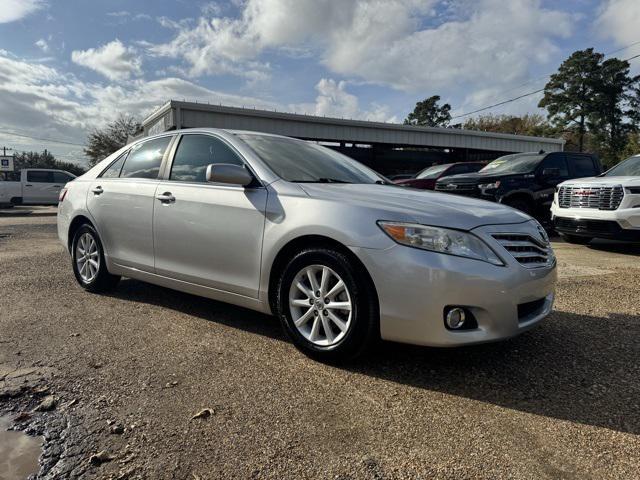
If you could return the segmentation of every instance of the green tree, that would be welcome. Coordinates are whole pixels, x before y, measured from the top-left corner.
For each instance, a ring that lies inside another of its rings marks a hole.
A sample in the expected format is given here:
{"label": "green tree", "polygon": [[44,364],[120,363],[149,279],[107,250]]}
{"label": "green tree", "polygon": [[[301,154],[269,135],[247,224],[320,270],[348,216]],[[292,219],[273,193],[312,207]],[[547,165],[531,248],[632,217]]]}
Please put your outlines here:
{"label": "green tree", "polygon": [[425,126],[434,127],[447,127],[451,119],[450,112],[451,108],[450,104],[446,103],[441,106],[438,104],[441,96],[435,95],[416,103],[414,110],[407,117],[404,121],[405,125]]}
{"label": "green tree", "polygon": [[548,112],[548,117],[554,125],[563,130],[575,130],[578,137],[578,150],[583,152],[585,136],[587,132],[589,118],[592,114],[595,106],[593,100],[597,86],[600,68],[604,55],[596,52],[591,48],[575,52],[561,64],[557,72],[551,76],[544,89],[544,96],[539,103],[539,107],[546,108]]}
{"label": "green tree", "polygon": [[129,137],[140,133],[142,128],[140,123],[132,117],[122,115],[113,122],[109,124],[104,129],[96,129],[90,133],[87,139],[87,145],[84,151],[89,159],[89,165],[92,166],[124,146],[129,142]]}
{"label": "green tree", "polygon": [[543,115],[535,113],[521,116],[507,115],[506,114],[498,115],[489,114],[467,119],[463,124],[463,128],[469,130],[476,130],[488,132],[535,136],[559,136],[561,130],[553,126],[547,121]]}
{"label": "green tree", "polygon": [[68,162],[59,161],[46,149],[42,152],[22,152],[15,155],[14,166],[15,170],[19,171],[26,168],[47,168],[64,170],[79,176],[83,174],[85,171],[81,166]]}
{"label": "green tree", "polygon": [[631,133],[635,131],[638,113],[636,109],[638,84],[640,77],[630,77],[630,66],[628,61],[612,58],[603,62],[600,67],[593,99],[593,107],[589,116],[589,125],[594,137],[595,142],[599,145],[600,155],[605,164],[611,166],[621,160]]}

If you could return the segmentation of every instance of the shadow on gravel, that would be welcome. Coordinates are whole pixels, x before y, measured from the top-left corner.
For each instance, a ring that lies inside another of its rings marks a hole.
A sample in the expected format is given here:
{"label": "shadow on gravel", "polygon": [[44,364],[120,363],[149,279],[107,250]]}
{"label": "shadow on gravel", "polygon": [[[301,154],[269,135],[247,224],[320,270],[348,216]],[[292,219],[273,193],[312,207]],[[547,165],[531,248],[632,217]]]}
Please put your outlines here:
{"label": "shadow on gravel", "polygon": [[589,249],[607,252],[616,253],[634,256],[640,256],[640,243],[602,241],[598,240],[593,240],[588,246]]}
{"label": "shadow on gravel", "polygon": [[130,279],[123,279],[118,285],[117,289],[108,295],[128,301],[134,299],[138,302],[142,302],[158,306],[211,321],[241,330],[279,340],[286,340],[286,336],[277,318],[250,310],[197,296]]}
{"label": "shadow on gravel", "polygon": [[536,329],[510,340],[504,342],[453,349],[433,349],[386,343],[377,352],[350,368],[356,372],[415,387],[432,390],[489,403],[533,414],[636,434],[640,434],[640,320],[637,316],[612,314],[606,318],[562,312],[556,312]]}
{"label": "shadow on gravel", "polygon": [[[536,329],[504,342],[453,349],[441,349],[410,346],[385,342],[369,355],[341,368],[350,371],[422,389],[437,391],[534,414],[636,434],[640,434],[640,319],[634,316],[613,314],[606,318],[562,312],[556,312]],[[248,310],[132,280],[123,280],[113,297],[149,303],[276,340],[288,341],[277,319]]]}
{"label": "shadow on gravel", "polygon": [[15,207],[10,209],[0,209],[0,217],[22,217],[26,216],[33,217],[48,217],[57,215],[57,209],[48,209],[36,210],[28,209],[20,207]]}

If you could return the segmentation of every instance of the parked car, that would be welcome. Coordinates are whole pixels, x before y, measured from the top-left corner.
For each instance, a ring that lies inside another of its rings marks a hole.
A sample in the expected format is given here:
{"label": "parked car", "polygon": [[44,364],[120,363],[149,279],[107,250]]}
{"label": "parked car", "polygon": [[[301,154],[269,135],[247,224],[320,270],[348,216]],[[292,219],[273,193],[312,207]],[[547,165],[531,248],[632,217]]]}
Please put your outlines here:
{"label": "parked car", "polygon": [[570,179],[598,175],[603,171],[598,158],[592,154],[567,152],[556,152],[548,153],[541,152],[537,153],[524,153],[501,156],[476,173],[442,178],[436,184],[436,191],[466,195],[505,204],[543,220],[549,220],[549,212],[556,186],[563,181]]}
{"label": "parked car", "polygon": [[370,169],[339,153],[312,143],[275,135],[212,129],[177,130],[135,141],[112,155],[67,186],[58,209],[58,236],[72,256],[72,267],[78,283],[89,292],[101,292],[114,287],[122,275],[278,316],[295,345],[309,355],[329,361],[356,356],[378,338],[421,345],[453,346],[493,341],[511,337],[532,327],[551,312],[556,280],[556,261],[543,228],[528,215],[498,204],[397,187]]}
{"label": "parked car", "polygon": [[0,205],[56,205],[58,202],[59,194],[64,185],[74,179],[75,175],[62,170],[50,169],[24,169],[19,172],[6,172],[0,173]]}
{"label": "parked car", "polygon": [[413,178],[401,180],[393,180],[396,184],[413,188],[433,190],[435,189],[436,182],[440,177],[476,172],[487,165],[485,162],[461,162],[431,166],[419,172]]}
{"label": "parked car", "polygon": [[599,176],[568,181],[558,184],[551,209],[554,226],[565,240],[571,243],[586,244],[594,238],[606,238],[622,240],[640,241],[640,155],[634,155]]}

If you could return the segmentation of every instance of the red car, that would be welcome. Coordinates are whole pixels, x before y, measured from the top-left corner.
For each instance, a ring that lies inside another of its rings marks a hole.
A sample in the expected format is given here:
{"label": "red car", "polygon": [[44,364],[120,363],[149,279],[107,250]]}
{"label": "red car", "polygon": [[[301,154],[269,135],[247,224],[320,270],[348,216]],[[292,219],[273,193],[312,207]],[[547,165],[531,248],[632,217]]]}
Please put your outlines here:
{"label": "red car", "polygon": [[473,173],[478,171],[487,164],[484,162],[460,162],[458,163],[444,164],[431,166],[419,172],[412,178],[394,181],[398,185],[420,189],[425,189],[434,190],[437,180],[441,177],[467,173]]}

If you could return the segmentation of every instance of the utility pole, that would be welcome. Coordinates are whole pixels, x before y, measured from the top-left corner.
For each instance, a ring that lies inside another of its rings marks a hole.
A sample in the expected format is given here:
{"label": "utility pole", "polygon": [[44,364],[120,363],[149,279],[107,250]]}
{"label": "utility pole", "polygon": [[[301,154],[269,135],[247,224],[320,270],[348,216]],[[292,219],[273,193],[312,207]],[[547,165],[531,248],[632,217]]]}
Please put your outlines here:
{"label": "utility pole", "polygon": [[3,156],[7,156],[6,155],[7,150],[12,151],[10,150],[14,150],[14,149],[4,146],[2,147],[3,151]]}

